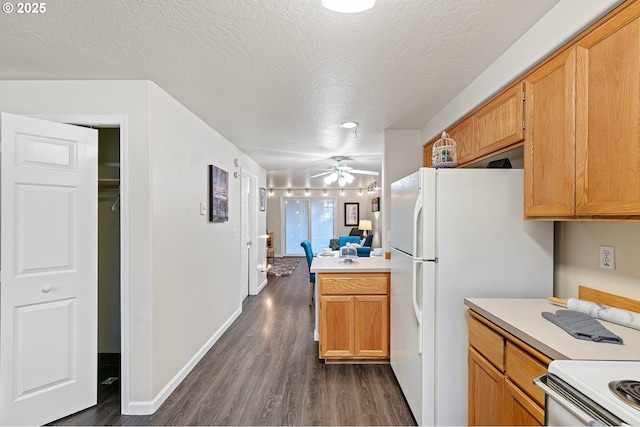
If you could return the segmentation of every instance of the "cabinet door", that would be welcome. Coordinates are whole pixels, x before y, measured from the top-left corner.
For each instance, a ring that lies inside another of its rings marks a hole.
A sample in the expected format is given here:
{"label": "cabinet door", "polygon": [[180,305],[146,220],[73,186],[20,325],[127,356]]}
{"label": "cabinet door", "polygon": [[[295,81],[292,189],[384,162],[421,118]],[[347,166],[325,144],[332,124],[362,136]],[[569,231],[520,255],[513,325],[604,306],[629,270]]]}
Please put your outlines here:
{"label": "cabinet door", "polygon": [[505,425],[516,426],[539,426],[544,425],[544,410],[526,395],[512,383],[508,379],[505,382]]}
{"label": "cabinet door", "polygon": [[320,346],[319,350],[320,354],[320,358],[333,357],[349,357],[354,356],[354,296],[320,296]]}
{"label": "cabinet door", "polygon": [[640,3],[636,2],[577,43],[576,135],[576,210],[578,215],[640,215],[640,113]]}
{"label": "cabinet door", "polygon": [[434,145],[437,140],[437,139],[425,145],[423,149],[423,167],[430,167],[433,165],[432,154],[433,145]]}
{"label": "cabinet door", "polygon": [[470,116],[452,128],[447,132],[449,135],[456,143],[457,162],[460,164],[466,163],[474,159],[475,150],[474,129],[474,117]]}
{"label": "cabinet door", "polygon": [[574,96],[575,88],[575,48],[545,64],[525,80],[526,137],[524,145],[525,203],[525,217],[570,216],[575,214],[575,104]]}
{"label": "cabinet door", "polygon": [[355,356],[360,357],[389,357],[389,301],[387,295],[369,295],[367,296],[355,296]]}
{"label": "cabinet door", "polygon": [[503,375],[474,349],[469,347],[468,369],[469,373],[469,398],[469,426],[492,425],[504,425],[503,409],[505,392],[504,387],[505,382]]}
{"label": "cabinet door", "polygon": [[522,98],[523,84],[517,84],[499,95],[484,106],[474,114],[475,121],[476,151],[475,157],[479,157],[494,152],[523,140],[524,136],[523,123],[523,102]]}

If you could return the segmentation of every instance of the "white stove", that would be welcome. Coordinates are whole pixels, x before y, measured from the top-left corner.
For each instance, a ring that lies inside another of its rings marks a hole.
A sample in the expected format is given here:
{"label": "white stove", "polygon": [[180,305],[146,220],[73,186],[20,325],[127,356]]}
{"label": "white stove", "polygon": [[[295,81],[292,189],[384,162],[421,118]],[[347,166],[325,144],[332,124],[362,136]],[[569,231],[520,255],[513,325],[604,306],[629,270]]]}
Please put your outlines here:
{"label": "white stove", "polygon": [[[634,393],[640,392],[640,373],[640,361],[594,361],[558,360],[552,362],[549,367],[549,375],[542,378],[543,386],[538,379],[536,384],[547,393],[545,415],[546,425],[605,425],[631,425],[640,426],[640,396],[633,397]],[[628,390],[626,398],[632,401],[626,399],[615,394],[613,389],[619,388],[618,382],[631,380],[635,382],[624,384]],[[565,423],[560,415],[565,415],[561,412],[571,412],[576,416]]]}

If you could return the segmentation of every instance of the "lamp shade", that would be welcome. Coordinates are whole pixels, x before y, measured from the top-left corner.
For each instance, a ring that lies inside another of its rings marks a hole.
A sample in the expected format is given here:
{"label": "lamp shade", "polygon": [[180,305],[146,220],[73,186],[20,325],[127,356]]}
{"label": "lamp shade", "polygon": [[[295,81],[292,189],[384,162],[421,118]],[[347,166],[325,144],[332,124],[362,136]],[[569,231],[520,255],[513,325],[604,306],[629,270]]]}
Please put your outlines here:
{"label": "lamp shade", "polygon": [[368,231],[372,230],[372,224],[371,220],[360,220],[359,222],[358,229],[362,230],[366,230]]}

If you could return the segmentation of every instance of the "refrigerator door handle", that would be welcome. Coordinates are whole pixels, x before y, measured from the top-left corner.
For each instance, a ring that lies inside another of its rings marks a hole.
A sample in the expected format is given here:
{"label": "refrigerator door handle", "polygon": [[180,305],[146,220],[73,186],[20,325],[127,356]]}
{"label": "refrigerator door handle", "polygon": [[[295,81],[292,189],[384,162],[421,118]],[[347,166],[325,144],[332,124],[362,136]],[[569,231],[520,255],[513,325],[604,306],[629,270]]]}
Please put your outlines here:
{"label": "refrigerator door handle", "polygon": [[[418,227],[420,218],[420,214],[423,208],[423,201],[422,192],[419,192],[417,199],[414,206],[413,217],[413,230],[419,230],[420,228]],[[418,248],[418,237],[417,232],[414,231],[412,238],[413,242],[413,251],[412,251],[414,259],[421,259],[423,254],[422,253],[422,248]],[[417,250],[420,249],[420,251]]]}
{"label": "refrigerator door handle", "polygon": [[[418,306],[417,297],[417,270],[422,262],[421,258],[422,256],[422,252],[418,247],[418,237],[417,232],[414,232],[412,237],[413,243],[412,293],[412,302],[418,326],[418,353],[422,354],[423,347],[422,336],[422,313]],[[413,230],[419,230],[418,223],[420,219],[420,214],[423,208],[423,201],[422,192],[419,192],[414,206],[413,217]]]}
{"label": "refrigerator door handle", "polygon": [[422,313],[418,306],[417,299],[417,270],[422,261],[413,259],[412,264],[412,301],[414,312],[418,325],[418,353],[422,354],[423,347],[422,336]]}

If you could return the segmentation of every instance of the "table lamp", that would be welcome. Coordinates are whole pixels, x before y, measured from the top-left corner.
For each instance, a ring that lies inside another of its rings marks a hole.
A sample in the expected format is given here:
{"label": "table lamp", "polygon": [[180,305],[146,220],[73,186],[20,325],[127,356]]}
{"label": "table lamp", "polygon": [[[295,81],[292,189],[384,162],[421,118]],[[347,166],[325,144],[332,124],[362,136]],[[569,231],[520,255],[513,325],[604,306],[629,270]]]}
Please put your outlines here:
{"label": "table lamp", "polygon": [[358,229],[363,230],[364,230],[362,237],[362,238],[366,238],[368,233],[367,232],[371,230],[372,230],[372,224],[371,220],[360,220],[359,223]]}

